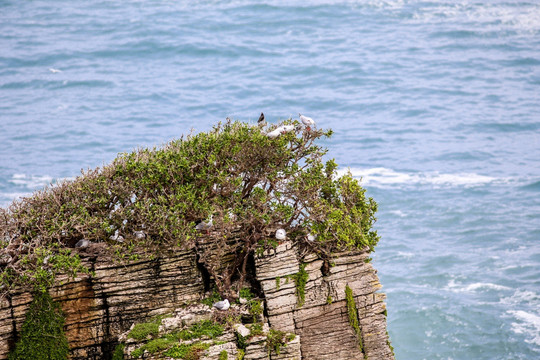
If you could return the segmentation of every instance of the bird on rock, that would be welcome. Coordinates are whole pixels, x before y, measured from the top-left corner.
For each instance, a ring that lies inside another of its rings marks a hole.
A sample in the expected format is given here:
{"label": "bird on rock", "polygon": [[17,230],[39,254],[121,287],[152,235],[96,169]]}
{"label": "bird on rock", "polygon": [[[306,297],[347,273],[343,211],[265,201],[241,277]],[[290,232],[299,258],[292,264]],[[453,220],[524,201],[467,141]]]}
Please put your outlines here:
{"label": "bird on rock", "polygon": [[262,128],[263,127],[266,125],[265,117],[263,113],[261,111],[261,114],[258,120],[258,126]]}
{"label": "bird on rock", "polygon": [[224,299],[224,300],[217,302],[213,304],[213,307],[219,310],[224,311],[228,310],[230,306],[229,300],[228,299]]}
{"label": "bird on rock", "polygon": [[286,231],[283,229],[278,229],[275,234],[276,239],[279,240],[285,240],[286,238]]}
{"label": "bird on rock", "polygon": [[316,125],[313,119],[309,117],[305,116],[301,114],[299,114],[300,119],[304,125],[305,125],[307,130],[309,131],[311,130],[310,126]]}
{"label": "bird on rock", "polygon": [[211,215],[208,221],[202,221],[198,224],[196,225],[195,229],[197,230],[206,231],[208,234],[209,232],[213,225],[213,215]]}

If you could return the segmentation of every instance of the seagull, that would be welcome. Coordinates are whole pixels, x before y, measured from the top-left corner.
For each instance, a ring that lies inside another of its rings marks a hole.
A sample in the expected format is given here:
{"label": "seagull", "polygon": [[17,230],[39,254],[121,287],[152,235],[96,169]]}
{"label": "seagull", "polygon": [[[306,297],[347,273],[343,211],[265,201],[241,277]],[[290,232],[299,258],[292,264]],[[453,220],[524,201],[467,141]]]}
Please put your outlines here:
{"label": "seagull", "polygon": [[261,111],[261,114],[258,120],[258,126],[262,128],[263,127],[266,125],[265,117],[263,113]]}
{"label": "seagull", "polygon": [[196,230],[203,230],[207,231],[208,234],[211,227],[212,229],[213,223],[213,215],[211,215],[209,219],[210,220],[206,222],[202,221],[198,224],[196,226]]}
{"label": "seagull", "polygon": [[289,132],[295,130],[295,126],[293,125],[283,125],[282,128],[282,132],[280,133],[284,134]]}
{"label": "seagull", "polygon": [[315,125],[315,123],[313,119],[309,117],[305,116],[301,114],[299,114],[300,119],[304,125],[305,125],[307,130],[309,131],[311,130],[310,126]]}
{"label": "seagull", "polygon": [[86,248],[90,243],[90,241],[86,239],[81,239],[75,244],[75,248]]}
{"label": "seagull", "polygon": [[279,240],[285,240],[286,238],[286,231],[283,229],[278,229],[275,234],[276,239]]}
{"label": "seagull", "polygon": [[121,234],[120,236],[118,229],[117,231],[116,229],[114,235],[110,236],[109,239],[114,241],[123,242],[124,242],[124,238]]}
{"label": "seagull", "polygon": [[266,136],[272,139],[276,138],[280,135],[282,134],[283,128],[284,127],[279,127],[273,130],[274,131],[269,132],[265,135],[268,135]]}
{"label": "seagull", "polygon": [[266,135],[270,138],[273,139],[273,138],[277,138],[279,135],[287,133],[291,131],[295,130],[295,125],[283,125],[278,127],[272,131],[267,133]]}
{"label": "seagull", "polygon": [[143,232],[145,231],[135,231],[134,234],[136,239],[144,239],[146,236],[147,235]]}
{"label": "seagull", "polygon": [[226,299],[221,301],[220,301],[213,304],[213,307],[219,310],[224,311],[228,310],[230,306],[228,299]]}

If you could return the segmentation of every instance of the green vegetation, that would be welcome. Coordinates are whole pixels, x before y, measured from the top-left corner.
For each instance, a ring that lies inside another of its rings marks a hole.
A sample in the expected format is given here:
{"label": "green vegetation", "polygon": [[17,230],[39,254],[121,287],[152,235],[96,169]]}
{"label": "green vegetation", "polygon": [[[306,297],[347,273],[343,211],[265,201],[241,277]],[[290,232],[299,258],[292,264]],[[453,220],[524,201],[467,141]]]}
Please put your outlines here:
{"label": "green vegetation", "polygon": [[293,275],[292,276],[296,286],[296,293],[298,301],[298,307],[300,307],[304,305],[305,301],[305,287],[309,278],[307,271],[305,271],[306,264],[301,264],[300,267],[299,272]]}
{"label": "green vegetation", "polygon": [[[194,345],[179,344],[179,341],[184,341],[203,338],[214,339],[223,334],[224,329],[221,325],[208,320],[204,320],[191,325],[188,329],[184,329],[177,332],[165,335],[159,338],[153,339],[131,353],[132,357],[139,358],[146,350],[152,354],[166,350],[165,355],[175,358],[188,359],[198,359],[198,355],[209,346],[208,344],[194,343]],[[133,338],[132,333],[135,328],[128,335]],[[147,335],[142,338],[135,338],[140,340],[145,339]],[[154,323],[145,323],[149,325]]]}
{"label": "green vegetation", "polygon": [[294,334],[288,334],[282,331],[271,329],[267,335],[266,348],[267,346],[269,357],[272,350],[279,356],[282,347],[286,346],[287,343],[295,339],[296,335]]}
{"label": "green vegetation", "polygon": [[20,337],[16,344],[14,351],[9,356],[9,360],[43,359],[54,360],[64,360],[68,358],[69,349],[67,340],[63,329],[65,321],[59,305],[53,301],[48,292],[44,291],[36,291],[32,302],[26,314],[26,318],[22,326]]}
{"label": "green vegetation", "polygon": [[239,295],[242,299],[243,298],[247,300],[250,300],[254,298],[255,296],[252,292],[250,288],[245,287],[240,290]]}
{"label": "green vegetation", "polygon": [[243,349],[238,349],[237,356],[235,360],[243,360],[245,355],[245,350]]}
{"label": "green vegetation", "polygon": [[162,319],[167,316],[158,316],[149,321],[150,322],[136,324],[133,329],[129,332],[128,337],[138,340],[143,340],[148,338],[148,336],[154,337],[158,335],[159,327]]}
{"label": "green vegetation", "polygon": [[[265,134],[277,126],[272,125],[265,129],[239,122],[220,123],[207,133],[192,134],[173,141],[160,148],[142,149],[120,155],[109,165],[84,172],[75,180],[62,182],[38,192],[31,197],[13,203],[6,209],[0,208],[0,296],[4,296],[12,287],[51,286],[57,273],[75,274],[85,270],[72,247],[81,239],[108,244],[108,249],[122,261],[131,261],[144,257],[155,257],[166,248],[193,248],[198,252],[199,260],[216,282],[217,290],[222,297],[235,297],[244,284],[250,255],[277,245],[272,235],[276,228],[284,228],[294,241],[303,242],[309,232],[319,240],[309,246],[323,258],[330,258],[332,252],[357,248],[373,250],[378,240],[377,233],[372,230],[377,206],[351,174],[337,176],[337,164],[332,160],[322,161],[327,150],[316,143],[320,138],[331,136],[332,131],[301,129],[299,122],[291,119],[284,122],[297,128],[272,139]],[[196,232],[195,224],[213,215],[213,228],[207,232]],[[215,246],[198,246],[210,240]],[[221,250],[217,256],[211,248]]]}
{"label": "green vegetation", "polygon": [[199,322],[192,325],[189,329],[180,331],[177,337],[182,340],[189,340],[198,338],[207,337],[213,339],[223,334],[224,330],[223,326],[221,324],[215,323],[209,320],[204,320]]}
{"label": "green vegetation", "polygon": [[279,290],[280,288],[280,283],[281,279],[278,275],[278,278],[277,276],[275,280],[276,282],[276,290]]}
{"label": "green vegetation", "polygon": [[253,322],[257,322],[258,317],[263,313],[263,309],[262,300],[253,299],[248,302],[249,311],[250,313],[253,317]]}
{"label": "green vegetation", "polygon": [[327,297],[326,303],[329,305],[333,303],[333,299],[329,294]]}
{"label": "green vegetation", "polygon": [[123,360],[124,358],[124,354],[125,344],[121,343],[119,343],[115,348],[112,358],[112,360]]}
{"label": "green vegetation", "polygon": [[357,310],[355,301],[353,296],[352,289],[346,284],[345,294],[346,292],[346,300],[348,312],[349,322],[356,334],[359,342],[359,348],[363,353],[363,345],[361,331],[359,323]]}
{"label": "green vegetation", "polygon": [[211,293],[210,296],[207,297],[200,301],[202,303],[210,307],[212,307],[214,303],[215,303],[222,300],[221,295],[218,293],[217,289],[213,288]]}
{"label": "green vegetation", "polygon": [[258,336],[263,335],[263,327],[262,323],[253,323],[250,327],[250,337],[254,336]]}
{"label": "green vegetation", "polygon": [[195,360],[200,359],[201,353],[210,347],[210,344],[206,343],[202,343],[193,343],[188,345],[186,344],[176,344],[164,353],[165,356],[171,357],[176,359]]}
{"label": "green vegetation", "polygon": [[221,351],[219,355],[218,360],[228,360],[228,354],[226,350],[222,350],[224,351]]}

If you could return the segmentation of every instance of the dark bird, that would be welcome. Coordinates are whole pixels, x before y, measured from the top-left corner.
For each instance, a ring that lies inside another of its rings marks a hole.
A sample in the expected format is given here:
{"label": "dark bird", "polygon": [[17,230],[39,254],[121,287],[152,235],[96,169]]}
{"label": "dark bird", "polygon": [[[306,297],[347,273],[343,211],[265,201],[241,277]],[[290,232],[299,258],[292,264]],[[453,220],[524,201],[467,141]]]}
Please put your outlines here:
{"label": "dark bird", "polygon": [[258,126],[260,127],[264,127],[266,125],[265,118],[264,114],[261,111],[261,114],[258,120]]}

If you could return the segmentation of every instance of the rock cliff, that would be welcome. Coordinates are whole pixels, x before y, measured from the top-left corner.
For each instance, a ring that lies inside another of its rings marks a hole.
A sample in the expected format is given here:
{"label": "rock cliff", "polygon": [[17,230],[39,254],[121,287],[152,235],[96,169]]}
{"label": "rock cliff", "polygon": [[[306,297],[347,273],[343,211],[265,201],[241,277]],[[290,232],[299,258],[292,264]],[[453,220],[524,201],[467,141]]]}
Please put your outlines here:
{"label": "rock cliff", "polygon": [[[256,257],[254,275],[260,286],[265,310],[261,318],[265,330],[256,336],[245,336],[246,341],[244,345],[245,359],[394,359],[386,329],[385,295],[376,291],[381,287],[376,275],[376,271],[368,261],[368,253],[358,252],[334,254],[333,263],[325,264],[313,254],[300,254],[299,249],[290,242],[285,242],[272,251]],[[61,304],[66,320],[65,329],[72,359],[110,359],[118,343],[126,338],[126,333],[134,324],[143,322],[158,315],[173,314],[159,327],[162,333],[170,332],[171,328],[165,325],[180,316],[198,319],[197,311],[189,312],[192,306],[205,308],[203,317],[214,311],[204,305],[196,305],[204,295],[209,280],[198,265],[195,251],[187,251],[165,254],[153,260],[135,261],[125,265],[114,264],[99,244],[93,244],[79,254],[93,273],[69,281],[64,277],[49,291],[53,298]],[[30,293],[14,292],[0,306],[0,359],[6,359],[15,342],[25,317],[25,313],[32,299]],[[237,356],[238,338],[231,329],[225,332],[217,345],[208,348],[200,355],[205,359],[216,359],[225,350],[231,359]],[[293,334],[278,355],[268,348],[268,328]],[[346,294],[346,287],[351,288],[359,325],[358,335],[351,323]],[[297,282],[299,272],[306,274],[303,299],[299,298]],[[138,346],[133,340],[125,349],[125,358],[130,358],[129,353]],[[144,358],[166,358],[158,354],[152,356],[145,354]],[[240,331],[237,323],[236,332]]]}

